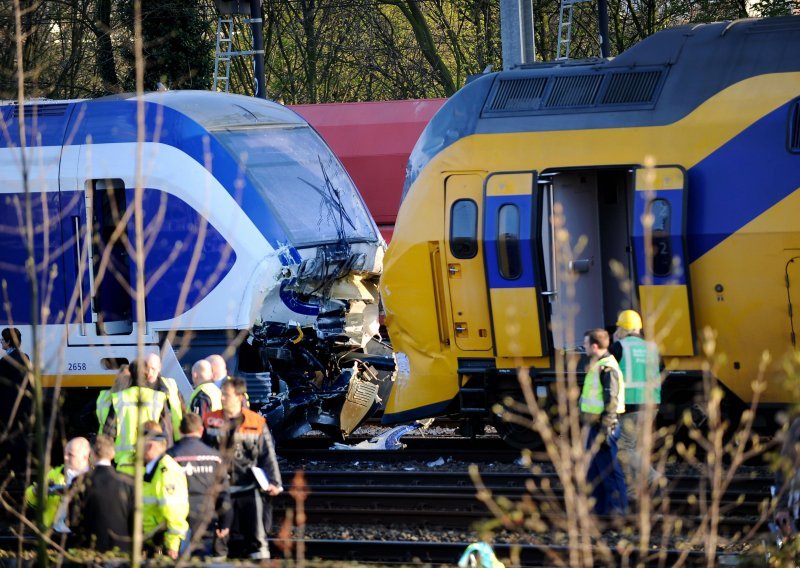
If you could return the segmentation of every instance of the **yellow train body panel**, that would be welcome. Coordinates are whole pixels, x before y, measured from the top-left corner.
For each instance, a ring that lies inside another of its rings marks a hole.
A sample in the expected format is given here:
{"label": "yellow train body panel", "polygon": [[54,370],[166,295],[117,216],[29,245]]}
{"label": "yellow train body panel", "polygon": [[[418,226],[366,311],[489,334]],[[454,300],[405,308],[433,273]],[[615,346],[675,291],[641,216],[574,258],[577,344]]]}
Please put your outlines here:
{"label": "yellow train body panel", "polygon": [[[528,366],[543,377],[554,370],[556,358],[579,349],[580,338],[587,327],[613,327],[617,312],[631,307],[643,312],[646,334],[658,341],[670,370],[700,374],[704,329],[713,330],[718,358],[714,371],[726,387],[745,403],[753,398],[751,385],[766,349],[773,357],[763,403],[786,403],[781,359],[794,348],[787,303],[795,301],[800,315],[800,149],[783,148],[792,135],[792,113],[800,113],[800,68],[760,73],[754,62],[752,73],[707,95],[695,95],[696,104],[655,125],[645,112],[634,115],[607,109],[608,119],[581,109],[550,112],[535,99],[528,114],[508,103],[513,112],[502,115],[504,81],[530,81],[531,89],[561,76],[551,70],[508,72],[476,82],[486,84],[471,103],[468,94],[454,97],[429,126],[410,161],[411,176],[387,255],[381,287],[391,340],[401,358],[400,377],[386,408],[387,422],[458,411],[460,390],[474,368],[491,382],[499,370]],[[463,128],[472,117],[471,131],[444,144],[433,135],[451,136],[446,127]],[[670,87],[672,69],[662,72],[662,98],[647,111],[657,114]],[[570,332],[555,324],[557,316],[576,320]],[[771,176],[763,188],[754,173],[756,168]],[[522,267],[507,259],[521,250]],[[466,246],[470,225],[474,230],[474,247]],[[542,86],[541,101],[551,92]],[[473,255],[466,259],[453,258],[453,254]]]}

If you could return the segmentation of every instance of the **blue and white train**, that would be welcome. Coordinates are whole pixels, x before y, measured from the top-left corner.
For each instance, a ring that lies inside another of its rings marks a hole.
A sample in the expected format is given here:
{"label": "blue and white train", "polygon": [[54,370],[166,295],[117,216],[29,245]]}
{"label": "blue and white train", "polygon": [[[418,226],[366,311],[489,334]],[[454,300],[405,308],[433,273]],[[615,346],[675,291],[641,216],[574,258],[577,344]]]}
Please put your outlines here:
{"label": "blue and white train", "polygon": [[[145,322],[143,332],[146,352],[161,352],[165,376],[174,377],[185,394],[191,391],[189,369],[194,361],[211,353],[228,353],[230,371],[273,371],[274,392],[300,390],[305,406],[300,422],[308,419],[308,402],[321,393],[338,391],[337,399],[373,400],[375,373],[361,372],[378,330],[378,278],[386,245],[350,178],[326,144],[300,116],[278,104],[253,98],[209,92],[179,91],[144,94],[140,111],[134,95],[82,101],[46,101],[23,105],[0,105],[0,277],[2,285],[1,325],[20,328],[24,351],[31,353],[33,313],[42,321],[38,334],[45,387],[59,385],[73,402],[63,408],[76,409],[79,391],[88,401],[96,388],[112,384],[118,366],[135,358],[137,334],[134,188],[141,187],[144,234]],[[26,271],[25,190],[31,193],[33,241],[39,296],[34,307]],[[284,419],[288,406],[272,397],[267,405]],[[340,429],[346,433],[362,417],[357,410]],[[342,404],[323,404],[334,415],[342,410]],[[339,429],[339,416],[328,417],[327,422]],[[356,388],[348,383],[351,377],[364,378]],[[24,149],[20,133],[21,120],[25,130]],[[295,424],[294,433],[308,428]]]}

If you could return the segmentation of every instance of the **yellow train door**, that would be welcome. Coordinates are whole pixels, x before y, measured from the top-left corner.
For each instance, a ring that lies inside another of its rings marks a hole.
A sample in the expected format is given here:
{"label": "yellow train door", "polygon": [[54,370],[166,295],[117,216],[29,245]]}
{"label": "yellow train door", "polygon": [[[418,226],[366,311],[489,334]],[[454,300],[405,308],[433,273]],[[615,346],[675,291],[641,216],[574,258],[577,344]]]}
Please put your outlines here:
{"label": "yellow train door", "polygon": [[484,202],[484,229],[483,238],[485,249],[486,280],[489,291],[492,327],[494,336],[496,357],[501,358],[539,357],[545,354],[541,320],[541,305],[537,288],[537,272],[538,268],[536,238],[538,219],[535,196],[536,172],[494,173],[486,179]]}
{"label": "yellow train door", "polygon": [[644,325],[647,335],[658,342],[664,356],[689,356],[694,354],[695,342],[686,247],[686,175],[681,167],[636,168],[633,214],[632,222],[637,284]]}
{"label": "yellow train door", "polygon": [[446,190],[445,225],[446,229],[445,244],[446,271],[452,314],[452,332],[457,348],[467,351],[490,351],[492,345],[486,287],[483,272],[483,246],[479,238],[482,222],[481,209],[483,182],[482,176],[471,174],[457,174],[448,177],[445,184]]}

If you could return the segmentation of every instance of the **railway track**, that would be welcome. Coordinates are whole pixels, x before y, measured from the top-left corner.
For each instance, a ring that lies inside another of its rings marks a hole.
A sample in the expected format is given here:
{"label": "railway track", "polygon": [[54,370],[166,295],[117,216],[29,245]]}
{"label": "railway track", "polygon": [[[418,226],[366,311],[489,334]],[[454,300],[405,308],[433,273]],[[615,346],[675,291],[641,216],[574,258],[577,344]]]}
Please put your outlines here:
{"label": "railway track", "polygon": [[[384,566],[417,564],[454,565],[465,549],[465,544],[456,542],[382,541],[376,541],[321,539],[310,539],[303,542],[306,558],[313,559],[352,561],[362,564],[376,563]],[[505,561],[509,565],[525,567],[552,566],[557,563],[557,559],[565,560],[569,559],[570,549],[564,546],[524,545],[495,544],[493,548],[497,557]],[[644,558],[636,552],[625,555],[615,550],[604,552],[597,548],[594,552],[593,556],[607,565],[621,566],[626,562],[630,565],[642,564],[646,566],[674,566],[683,556],[687,566],[703,565],[705,561],[705,554],[696,550],[686,553],[676,549],[661,550]]]}
{"label": "railway track", "polygon": [[[306,437],[282,449],[284,484],[290,485],[296,468],[302,469],[308,492],[304,505],[307,520],[304,557],[389,565],[416,562],[454,564],[468,543],[476,539],[476,527],[493,517],[484,503],[477,499],[474,482],[466,471],[443,471],[430,468],[424,463],[443,457],[463,461],[465,470],[470,461],[481,463],[481,479],[494,498],[518,503],[527,498],[538,507],[548,528],[533,535],[529,529],[506,525],[512,535],[529,535],[518,546],[500,535],[494,549],[500,558],[515,558],[516,566],[551,566],[556,558],[568,558],[570,551],[559,539],[548,539],[565,520],[562,510],[563,494],[558,479],[546,463],[536,475],[521,467],[511,471],[491,471],[491,464],[513,464],[519,457],[519,451],[505,448],[497,438],[439,438],[409,437],[402,440],[408,447],[403,451],[327,450],[330,441]],[[682,471],[671,476],[666,493],[669,501],[658,508],[651,519],[654,542],[663,534],[690,534],[706,522],[699,503],[709,495],[702,478]],[[753,475],[736,477],[723,498],[719,535],[730,541],[758,526],[762,510],[768,502],[772,478],[753,471]],[[705,555],[698,549],[682,554],[674,537],[658,545],[658,555],[642,562],[646,565],[672,566],[684,555],[688,565],[705,564]],[[606,565],[634,564],[638,559],[635,552],[629,557],[611,545],[611,557],[601,561]],[[288,509],[297,506],[286,493],[275,501],[276,527]],[[637,519],[632,515],[625,519],[627,541],[636,542]],[[365,532],[340,537],[342,527],[366,527]],[[413,532],[415,540],[395,537],[393,530],[406,528]],[[16,550],[16,539],[0,537],[0,548]],[[531,483],[549,490],[531,490]],[[361,462],[362,469],[353,469],[353,462]],[[279,558],[283,553],[276,548],[273,553]],[[320,531],[320,527],[335,527]]]}
{"label": "railway track", "polygon": [[[319,523],[346,526],[352,523],[380,526],[387,524],[414,524],[418,526],[446,530],[469,530],[492,516],[485,504],[476,498],[476,489],[470,476],[464,472],[378,471],[305,471],[304,475],[308,490],[304,508],[310,525]],[[676,526],[687,532],[702,526],[706,518],[704,504],[711,500],[701,477],[682,477],[670,480],[665,500],[655,500],[653,510],[654,530],[661,532]],[[722,516],[719,526],[719,534],[728,538],[760,526],[761,512],[769,505],[771,477],[742,477],[735,479],[720,501]],[[563,521],[563,493],[553,473],[536,477],[538,484],[546,477],[552,482],[549,491],[529,491],[530,473],[482,473],[482,481],[495,499],[505,499],[518,503],[524,498],[534,503],[555,526]],[[293,502],[286,497],[275,501],[276,509],[280,511],[293,506]],[[637,524],[636,519],[632,516],[629,524]],[[291,473],[287,471],[285,479],[291,479]]]}
{"label": "railway track", "polygon": [[[356,562],[360,565],[401,566],[426,564],[431,565],[454,565],[465,550],[465,542],[440,542],[397,540],[351,540],[324,538],[304,538],[303,540],[289,539],[280,542],[272,541],[271,545],[273,558],[285,558],[291,560],[302,546],[303,559],[322,562]],[[706,559],[703,551],[682,551],[678,549],[664,549],[652,552],[643,558],[637,549],[626,553],[615,549],[595,547],[591,556],[608,565],[615,565],[674,566],[681,558],[687,566],[705,565]],[[559,560],[564,561],[569,558],[570,548],[566,546],[551,545],[507,544],[500,543],[492,545],[496,556],[511,566],[517,566],[521,568],[551,566]],[[16,550],[20,541],[15,537],[0,534],[0,550]],[[36,542],[30,537],[25,537],[23,545],[23,550],[32,550]],[[108,559],[103,565],[110,566],[123,566],[125,561],[115,561]],[[717,560],[735,555],[718,555]],[[225,563],[216,563],[218,567]]]}
{"label": "railway track", "polygon": [[[349,463],[354,461],[393,462],[400,460],[430,461],[442,457],[456,456],[460,459],[473,459],[481,462],[512,463],[520,458],[520,451],[506,445],[499,438],[487,437],[483,438],[407,436],[400,439],[406,447],[400,450],[384,450],[356,449],[354,445],[369,439],[360,437],[348,439],[347,445],[350,449],[331,449],[332,443],[330,439],[317,437],[306,437],[286,442],[278,448],[278,456],[290,461],[310,460]],[[533,453],[533,459],[546,460],[547,456],[542,453]]]}
{"label": "railway track", "polygon": [[[509,446],[499,437],[487,435],[474,438],[458,436],[426,435],[404,435],[400,440],[405,447],[397,450],[357,449],[356,445],[371,438],[357,435],[347,439],[347,443],[339,445],[338,449],[332,449],[335,443],[328,438],[310,436],[282,442],[277,448],[278,456],[290,461],[312,460],[317,461],[333,461],[348,463],[358,460],[382,463],[403,460],[431,461],[441,457],[454,457],[462,461],[472,460],[483,463],[512,463],[520,459],[521,451]],[[529,452],[531,461],[544,463],[549,462],[549,455],[541,448],[535,448]],[[768,465],[764,453],[749,458],[744,465],[751,467]],[[702,463],[704,453],[701,448],[695,447],[694,454]],[[672,457],[677,455],[674,446],[669,452]],[[694,445],[692,441],[687,439],[685,444]],[[730,458],[722,456],[723,463]]]}

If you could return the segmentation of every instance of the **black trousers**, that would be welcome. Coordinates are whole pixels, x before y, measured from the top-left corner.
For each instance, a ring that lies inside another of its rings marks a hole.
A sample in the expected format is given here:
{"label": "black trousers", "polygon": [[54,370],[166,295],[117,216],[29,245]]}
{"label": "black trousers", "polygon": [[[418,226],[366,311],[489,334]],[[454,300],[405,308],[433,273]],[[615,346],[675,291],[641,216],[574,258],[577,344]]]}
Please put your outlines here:
{"label": "black trousers", "polygon": [[229,556],[233,558],[266,559],[270,558],[267,536],[272,524],[272,509],[271,498],[262,493],[257,487],[239,492],[232,492],[231,497],[234,516],[228,544],[229,550]]}

